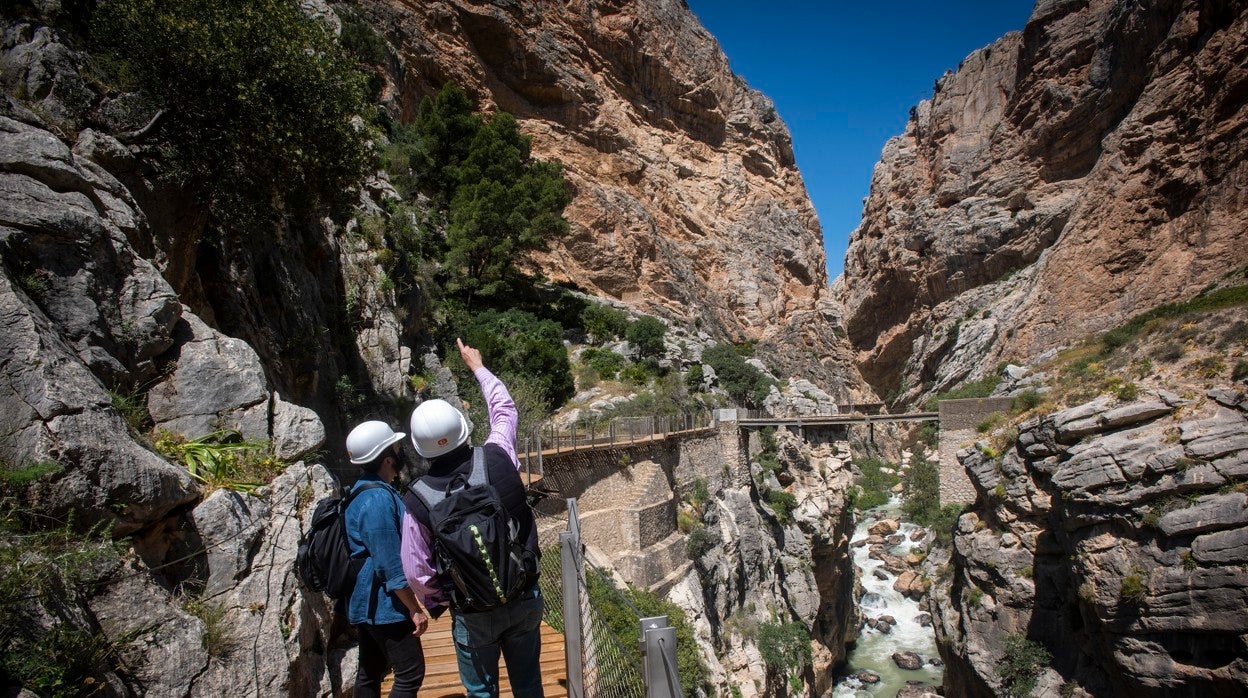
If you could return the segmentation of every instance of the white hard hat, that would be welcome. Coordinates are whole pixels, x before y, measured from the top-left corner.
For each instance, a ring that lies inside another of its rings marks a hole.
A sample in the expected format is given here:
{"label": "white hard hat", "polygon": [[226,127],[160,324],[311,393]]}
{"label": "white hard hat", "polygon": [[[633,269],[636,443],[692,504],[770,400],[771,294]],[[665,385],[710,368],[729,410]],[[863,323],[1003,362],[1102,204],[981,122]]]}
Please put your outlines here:
{"label": "white hard hat", "polygon": [[467,441],[470,431],[468,422],[463,413],[444,400],[433,399],[420,403],[413,412],[410,421],[412,443],[419,454],[427,458],[433,458],[452,451]]}
{"label": "white hard hat", "polygon": [[374,420],[364,422],[355,427],[348,435],[346,439],[346,448],[351,463],[358,465],[370,463],[381,455],[386,448],[402,439],[406,434],[393,431],[389,425],[384,422]]}

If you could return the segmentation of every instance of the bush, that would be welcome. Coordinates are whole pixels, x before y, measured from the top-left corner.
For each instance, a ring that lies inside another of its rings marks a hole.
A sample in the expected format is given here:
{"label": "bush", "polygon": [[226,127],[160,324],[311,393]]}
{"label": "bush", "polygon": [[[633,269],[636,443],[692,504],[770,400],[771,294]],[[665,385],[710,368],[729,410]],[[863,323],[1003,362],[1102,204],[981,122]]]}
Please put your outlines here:
{"label": "bush", "polygon": [[855,484],[862,490],[855,500],[855,506],[860,510],[867,510],[887,503],[890,496],[890,489],[900,481],[895,474],[883,472],[883,468],[893,465],[877,458],[867,458],[853,461],[862,473]]}
{"label": "bush", "polygon": [[759,626],[758,639],[759,652],[768,668],[786,675],[799,673],[812,662],[812,654],[810,634],[807,628],[799,622],[768,622]]}
{"label": "bush", "polygon": [[1011,404],[1010,411],[1015,414],[1024,412],[1036,408],[1042,403],[1043,399],[1040,393],[1034,389],[1028,389],[1021,392],[1011,400]]}
{"label": "bush", "polygon": [[365,144],[367,134],[352,124],[356,116],[370,121],[375,108],[369,103],[367,80],[322,22],[307,17],[294,0],[257,0],[247,3],[223,3],[210,0],[119,0],[100,4],[91,25],[91,38],[99,48],[109,52],[167,107],[160,131],[176,149],[175,172],[207,183],[210,208],[222,222],[240,227],[276,217],[273,201],[282,201],[281,208],[310,212],[348,203],[372,158]]}
{"label": "bush", "polygon": [[596,371],[601,378],[608,379],[615,379],[624,366],[626,361],[623,356],[611,350],[591,347],[583,352],[581,358],[584,363]]}
{"label": "bush", "polygon": [[925,457],[921,451],[915,451],[912,455],[909,468],[903,477],[902,510],[912,522],[931,529],[937,521],[941,510],[939,498],[940,474],[938,465]]}
{"label": "bush", "polygon": [[629,329],[628,319],[625,313],[615,308],[597,303],[589,303],[580,315],[580,320],[585,331],[597,342],[604,342],[621,337]]}
{"label": "bush", "polygon": [[704,374],[702,364],[692,364],[685,374],[684,380],[687,390],[691,393],[699,392],[703,390]]}
{"label": "bush", "polygon": [[1142,573],[1135,571],[1123,577],[1120,586],[1120,595],[1122,599],[1132,603],[1137,603],[1143,600],[1146,594],[1146,587]]}
{"label": "bush", "polygon": [[768,490],[766,494],[766,500],[768,505],[775,513],[778,523],[782,525],[787,525],[790,520],[791,513],[797,506],[796,496],[791,493],[781,490]]}
{"label": "bush", "polygon": [[629,325],[625,333],[627,341],[636,347],[641,355],[647,357],[656,357],[662,354],[664,350],[664,338],[668,328],[660,319],[650,316],[644,316]]}
{"label": "bush", "polygon": [[714,370],[720,386],[739,404],[760,405],[774,382],[753,366],[747,363],[735,347],[730,344],[718,344],[703,351],[702,362]]}
{"label": "bush", "polygon": [[[533,380],[540,393],[544,412],[567,401],[575,392],[567,351],[562,340],[562,328],[554,321],[540,320],[532,314],[518,310],[497,311],[491,310],[472,318],[463,333],[464,342],[480,350],[485,364],[495,373],[507,380],[514,376]],[[457,357],[452,361],[459,361],[457,352],[447,350],[447,355]]]}
{"label": "bush", "polygon": [[272,456],[268,442],[247,441],[239,432],[231,430],[219,430],[191,440],[186,440],[180,435],[162,431],[157,437],[154,445],[162,455],[183,465],[194,479],[211,490],[223,488],[243,492],[251,492],[270,481],[283,467]]}
{"label": "bush", "polygon": [[999,674],[1010,696],[1021,698],[1031,694],[1041,670],[1052,662],[1052,657],[1044,646],[1018,633],[1006,637],[1004,644],[1004,656],[999,669]]}
{"label": "bush", "polygon": [[688,534],[686,542],[686,551],[690,560],[697,561],[714,547],[715,543],[714,539],[705,526],[697,526],[691,530]]}
{"label": "bush", "polygon": [[1233,381],[1243,381],[1248,378],[1248,360],[1238,360],[1233,369],[1231,376]]}

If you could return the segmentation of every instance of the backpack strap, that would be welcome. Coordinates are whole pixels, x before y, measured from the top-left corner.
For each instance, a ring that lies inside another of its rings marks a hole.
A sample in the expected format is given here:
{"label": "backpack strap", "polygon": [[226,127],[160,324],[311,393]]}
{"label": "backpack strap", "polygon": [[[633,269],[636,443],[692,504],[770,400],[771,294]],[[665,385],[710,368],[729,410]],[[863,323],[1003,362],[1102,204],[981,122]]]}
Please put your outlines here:
{"label": "backpack strap", "polygon": [[[454,488],[454,478],[445,491],[440,491],[432,487],[421,478],[409,486],[410,491],[417,496],[426,509],[430,511],[453,491],[461,488]],[[485,457],[483,449],[479,447],[473,447],[472,466],[468,477],[466,486],[473,487],[490,484],[489,475],[485,462]]]}

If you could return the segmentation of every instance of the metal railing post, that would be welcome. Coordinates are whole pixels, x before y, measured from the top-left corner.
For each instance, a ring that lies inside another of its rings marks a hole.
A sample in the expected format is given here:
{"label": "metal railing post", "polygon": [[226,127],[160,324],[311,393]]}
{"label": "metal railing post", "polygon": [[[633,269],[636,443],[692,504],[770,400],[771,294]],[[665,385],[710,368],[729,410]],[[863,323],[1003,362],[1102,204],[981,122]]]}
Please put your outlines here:
{"label": "metal railing post", "polygon": [[646,689],[646,698],[684,698],[676,668],[676,639],[675,630],[668,622],[667,615],[640,619],[641,633],[640,641],[643,658],[643,676]]}
{"label": "metal railing post", "polygon": [[581,587],[580,546],[579,521],[575,498],[568,498],[567,502],[568,516],[568,530],[560,533],[562,594],[565,644],[565,658],[567,673],[567,687],[569,698],[584,698],[584,687],[583,636],[580,591]]}

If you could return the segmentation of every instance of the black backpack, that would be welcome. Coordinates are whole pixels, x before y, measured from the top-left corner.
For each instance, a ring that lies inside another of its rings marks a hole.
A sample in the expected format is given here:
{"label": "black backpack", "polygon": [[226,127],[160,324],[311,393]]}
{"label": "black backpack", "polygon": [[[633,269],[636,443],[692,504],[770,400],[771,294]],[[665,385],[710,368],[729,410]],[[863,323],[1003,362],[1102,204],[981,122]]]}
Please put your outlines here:
{"label": "black backpack", "polygon": [[345,523],[345,512],[356,496],[365,490],[385,486],[380,482],[364,483],[344,497],[328,496],[319,501],[314,512],[309,530],[301,537],[296,558],[296,576],[307,589],[318,592],[322,591],[335,600],[352,595],[358,574],[364,563],[365,557],[351,558]]}
{"label": "black backpack", "polygon": [[527,548],[526,541],[519,539],[519,524],[509,513],[490,481],[482,449],[474,447],[471,471],[465,483],[461,477],[454,480],[441,492],[418,479],[409,488],[429,512],[436,569],[439,577],[452,580],[453,588],[449,589],[451,608],[468,612],[489,610],[505,604],[533,587],[539,575],[536,554]]}

